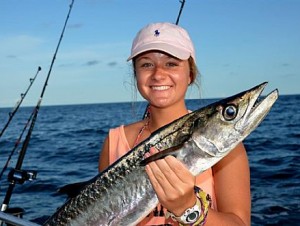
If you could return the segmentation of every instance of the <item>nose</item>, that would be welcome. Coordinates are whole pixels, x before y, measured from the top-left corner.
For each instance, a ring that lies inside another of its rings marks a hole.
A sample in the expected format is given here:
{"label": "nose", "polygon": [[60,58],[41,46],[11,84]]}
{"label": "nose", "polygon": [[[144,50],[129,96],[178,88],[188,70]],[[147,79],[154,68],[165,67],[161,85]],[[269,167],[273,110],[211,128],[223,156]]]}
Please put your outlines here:
{"label": "nose", "polygon": [[167,73],[165,69],[159,66],[156,66],[153,71],[152,75],[152,79],[155,80],[160,80],[164,79],[167,75]]}

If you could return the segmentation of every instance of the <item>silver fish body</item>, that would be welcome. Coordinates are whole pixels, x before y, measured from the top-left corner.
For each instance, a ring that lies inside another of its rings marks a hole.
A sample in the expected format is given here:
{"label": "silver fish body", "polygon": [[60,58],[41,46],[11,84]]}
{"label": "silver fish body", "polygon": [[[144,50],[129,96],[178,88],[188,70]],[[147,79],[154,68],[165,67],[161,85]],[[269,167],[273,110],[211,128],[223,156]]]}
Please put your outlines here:
{"label": "silver fish body", "polygon": [[[267,114],[278,97],[278,92],[276,89],[262,101],[256,104],[258,98],[266,85],[266,82],[249,90],[219,101],[205,107],[192,112],[157,130],[147,139],[131,150],[104,171],[88,182],[78,195],[70,199],[52,216],[47,221],[44,225],[75,225],[81,226],[112,225],[135,225],[148,215],[159,202],[142,164],[141,163],[147,164],[149,162],[170,154],[176,154],[177,158],[185,163],[185,164],[194,175],[197,175],[214,165],[225,156],[257,127]],[[144,160],[144,155],[151,147],[155,147],[161,152]]]}

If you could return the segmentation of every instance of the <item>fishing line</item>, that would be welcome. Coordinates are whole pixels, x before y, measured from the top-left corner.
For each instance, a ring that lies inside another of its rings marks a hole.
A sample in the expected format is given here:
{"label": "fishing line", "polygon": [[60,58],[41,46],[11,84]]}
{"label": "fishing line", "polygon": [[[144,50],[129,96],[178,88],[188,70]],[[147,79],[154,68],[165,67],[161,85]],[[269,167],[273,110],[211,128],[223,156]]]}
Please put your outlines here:
{"label": "fishing line", "polygon": [[9,118],[7,122],[3,128],[0,133],[0,139],[1,137],[7,128],[13,118],[15,114],[18,110],[20,106],[25,98],[28,92],[35,80],[38,74],[41,70],[41,67],[38,67],[38,69],[34,77],[29,79],[30,83],[26,91],[24,92],[26,93],[21,93],[21,99],[17,101],[16,105],[15,106],[12,110],[13,111],[9,112]]}
{"label": "fishing line", "polygon": [[46,79],[39,99],[36,106],[33,111],[30,127],[29,128],[25,139],[22,146],[15,168],[10,171],[8,179],[10,183],[7,190],[3,203],[1,207],[1,211],[3,211],[7,210],[12,193],[16,183],[20,183],[21,184],[25,182],[23,181],[35,179],[35,176],[33,171],[29,172],[30,171],[21,170],[21,169],[26,152],[31,136],[37,117],[40,107],[50,76],[56,57],[58,50],[64,34],[65,30],[74,2],[74,0],[72,0],[71,4],[69,6],[69,10],[62,30],[61,35],[56,48],[49,70],[48,74]]}
{"label": "fishing line", "polygon": [[[181,17],[181,14],[184,7],[185,1],[186,0],[180,0],[178,1],[182,4],[181,5],[176,21],[176,23],[174,24],[178,25],[180,17]],[[146,108],[143,115],[143,119],[147,118],[148,116],[149,118],[149,104],[147,104]]]}

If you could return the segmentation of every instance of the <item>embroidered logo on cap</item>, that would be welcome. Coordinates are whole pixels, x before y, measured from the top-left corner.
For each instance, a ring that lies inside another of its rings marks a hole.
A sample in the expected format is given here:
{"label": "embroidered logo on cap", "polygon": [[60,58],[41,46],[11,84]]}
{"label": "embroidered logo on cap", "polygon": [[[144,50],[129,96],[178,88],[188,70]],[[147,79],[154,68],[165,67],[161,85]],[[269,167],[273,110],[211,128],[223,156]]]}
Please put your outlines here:
{"label": "embroidered logo on cap", "polygon": [[158,37],[160,34],[159,30],[155,30],[154,36]]}

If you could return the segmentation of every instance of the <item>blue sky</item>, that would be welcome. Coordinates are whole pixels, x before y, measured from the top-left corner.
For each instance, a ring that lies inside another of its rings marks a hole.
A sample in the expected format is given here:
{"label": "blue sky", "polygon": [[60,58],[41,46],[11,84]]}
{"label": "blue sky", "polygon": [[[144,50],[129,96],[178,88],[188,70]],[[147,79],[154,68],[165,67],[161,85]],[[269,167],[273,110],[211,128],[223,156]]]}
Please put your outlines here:
{"label": "blue sky", "polygon": [[[265,94],[277,87],[281,94],[300,94],[300,0],[186,0],[179,24],[188,30],[194,42],[198,66],[201,73],[200,84],[201,98],[227,97],[265,81],[270,81]],[[136,92],[132,84],[131,64],[125,61],[129,55],[132,40],[139,29],[148,23],[166,21],[175,23],[180,6],[180,0],[75,0],[74,6],[44,95],[43,105],[94,103],[134,101]],[[34,77],[38,67],[42,69],[23,103],[27,105],[36,105],[49,69],[65,20],[71,0],[0,0],[0,107],[12,107],[29,85],[29,78]],[[186,98],[200,98],[199,89],[193,86]]]}

